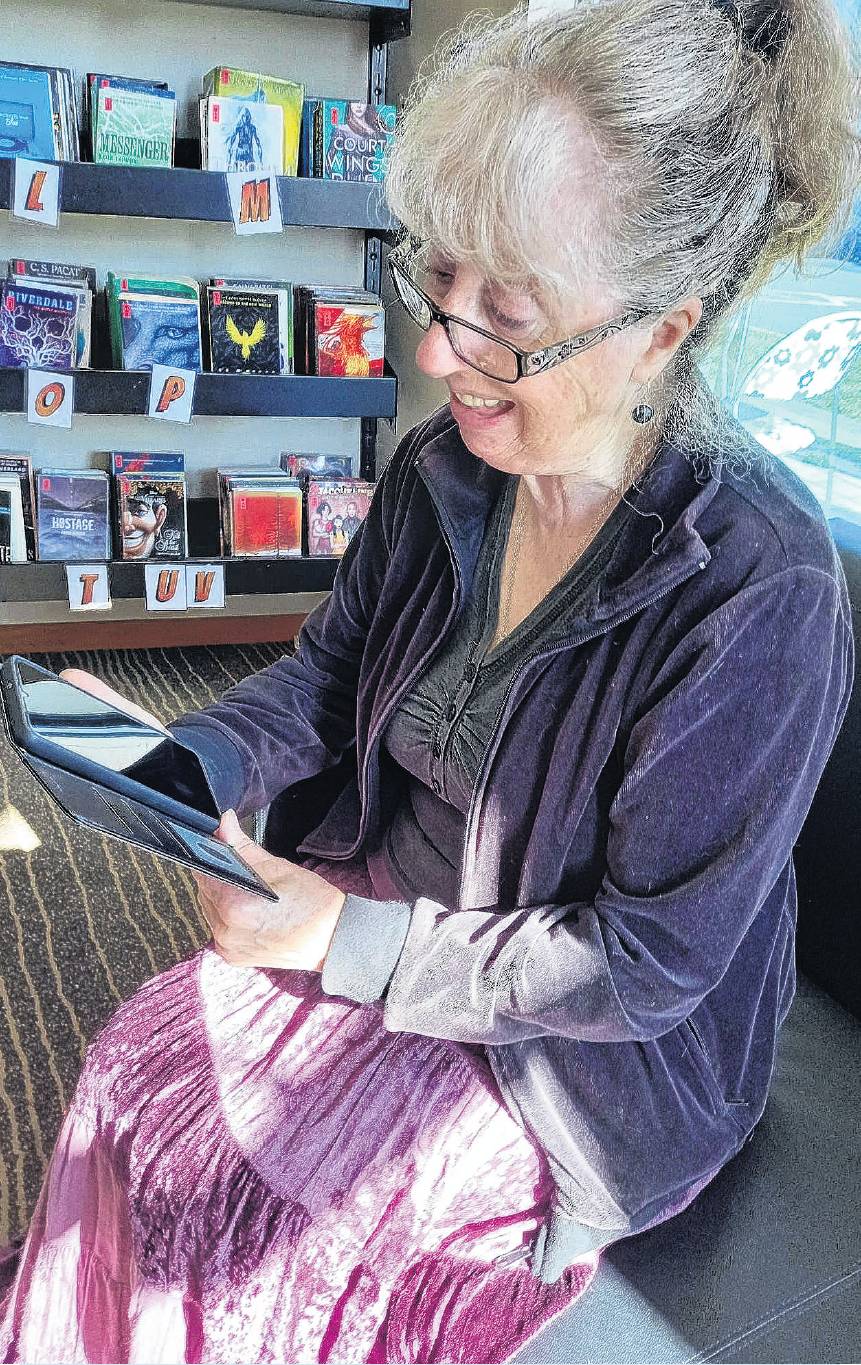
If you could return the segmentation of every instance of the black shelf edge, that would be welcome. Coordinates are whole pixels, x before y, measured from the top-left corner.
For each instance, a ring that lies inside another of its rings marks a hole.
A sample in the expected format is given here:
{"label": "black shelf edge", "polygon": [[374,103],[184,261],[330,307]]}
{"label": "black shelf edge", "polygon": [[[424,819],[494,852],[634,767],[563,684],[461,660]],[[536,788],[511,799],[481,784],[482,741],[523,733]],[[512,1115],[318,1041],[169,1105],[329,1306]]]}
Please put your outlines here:
{"label": "black shelf edge", "polygon": [[[200,374],[196,381],[193,416],[394,418],[397,411],[397,377],[388,365],[383,378],[340,378],[296,375],[288,376]],[[150,375],[145,372],[75,370],[75,412],[82,415],[147,415]],[[26,392],[26,369],[0,369],[0,413],[24,413]]]}
{"label": "black shelf edge", "polygon": [[[232,222],[226,183],[223,174],[180,167],[144,168],[98,165],[88,162],[66,162],[62,165],[61,212],[66,213],[184,221]],[[390,232],[396,227],[385,206],[381,184],[336,182],[302,177],[278,177],[282,216],[285,226],[328,227]],[[0,158],[0,209],[10,209],[12,202],[14,160]]]}
{"label": "black shelf edge", "polygon": [[410,0],[374,0],[362,3],[357,0],[187,0],[187,2],[202,5],[228,6],[239,9],[271,12],[317,18],[329,18],[368,21],[375,27],[375,41],[387,42],[408,36],[410,31]]}
{"label": "black shelf edge", "polygon": [[[240,595],[326,593],[332,589],[339,560],[331,558],[232,559],[220,560],[216,555],[207,559],[162,561],[166,563],[225,563],[225,591],[228,598]],[[32,563],[0,566],[0,604],[68,600],[65,565],[59,562],[37,561]],[[109,561],[111,597],[118,599],[145,599],[144,564],[125,561]],[[0,625],[6,624],[0,610]],[[91,614],[75,612],[74,617]]]}

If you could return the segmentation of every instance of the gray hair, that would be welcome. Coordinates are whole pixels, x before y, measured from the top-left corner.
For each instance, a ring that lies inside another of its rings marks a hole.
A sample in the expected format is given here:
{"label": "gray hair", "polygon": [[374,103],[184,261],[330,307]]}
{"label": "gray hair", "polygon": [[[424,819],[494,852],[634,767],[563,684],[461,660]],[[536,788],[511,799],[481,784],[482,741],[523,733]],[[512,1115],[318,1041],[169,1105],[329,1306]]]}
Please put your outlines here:
{"label": "gray hair", "polygon": [[[861,173],[861,83],[857,44],[830,0],[740,0],[730,12],[708,0],[580,0],[571,9],[530,21],[524,4],[502,19],[477,13],[446,38],[422,70],[405,106],[387,169],[387,197],[392,211],[408,231],[505,283],[537,286],[556,309],[587,282],[599,282],[619,312],[632,307],[664,313],[692,294],[703,299],[704,313],[648,398],[668,428],[683,415],[686,437],[699,430],[714,445],[716,410],[699,367],[717,325],[762,287],[778,264],[791,261],[800,272],[810,254],[829,255],[849,224]],[[565,220],[565,206],[579,193],[575,223]],[[583,177],[572,181],[572,162]]]}

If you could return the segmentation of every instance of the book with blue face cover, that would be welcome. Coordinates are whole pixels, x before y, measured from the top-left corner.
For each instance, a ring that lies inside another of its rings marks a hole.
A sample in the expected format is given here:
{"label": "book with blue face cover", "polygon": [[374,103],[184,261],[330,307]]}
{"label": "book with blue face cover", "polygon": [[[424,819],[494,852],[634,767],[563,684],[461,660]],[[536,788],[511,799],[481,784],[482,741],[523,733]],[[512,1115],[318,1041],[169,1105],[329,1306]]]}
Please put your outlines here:
{"label": "book with blue face cover", "polygon": [[0,63],[0,157],[24,157],[36,160],[58,160],[58,148],[54,116],[53,92],[50,73],[46,70],[8,63]]}

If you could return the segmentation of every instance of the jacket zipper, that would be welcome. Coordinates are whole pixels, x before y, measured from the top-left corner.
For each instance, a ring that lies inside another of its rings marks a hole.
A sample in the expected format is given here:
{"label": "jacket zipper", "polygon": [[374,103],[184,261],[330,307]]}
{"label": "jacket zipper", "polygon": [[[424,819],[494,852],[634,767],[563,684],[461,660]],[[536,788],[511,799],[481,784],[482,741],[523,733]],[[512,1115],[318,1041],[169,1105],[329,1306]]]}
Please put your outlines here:
{"label": "jacket zipper", "polygon": [[530,669],[544,662],[566,649],[579,648],[629,620],[634,616],[652,606],[705,566],[701,561],[693,567],[689,566],[649,598],[620,615],[611,618],[599,627],[575,639],[565,641],[534,656],[523,664],[511,679],[484,755],[466,819],[466,831],[458,897],[458,907],[463,908],[464,886],[467,880],[467,864],[473,833],[484,799],[489,771],[500,745],[502,733],[510,715],[512,695]]}

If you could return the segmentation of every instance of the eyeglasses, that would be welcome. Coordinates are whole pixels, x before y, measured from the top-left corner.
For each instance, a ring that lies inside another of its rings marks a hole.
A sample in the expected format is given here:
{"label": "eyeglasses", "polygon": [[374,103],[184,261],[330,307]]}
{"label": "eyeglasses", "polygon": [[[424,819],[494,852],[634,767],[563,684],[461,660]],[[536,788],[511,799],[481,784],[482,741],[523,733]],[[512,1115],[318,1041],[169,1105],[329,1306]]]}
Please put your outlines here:
{"label": "eyeglasses", "polygon": [[441,310],[420,286],[408,266],[415,254],[415,249],[402,252],[398,249],[389,256],[388,265],[393,284],[401,302],[414,321],[426,332],[434,322],[441,325],[455,354],[468,365],[489,377],[508,383],[543,372],[598,344],[611,334],[622,330],[647,317],[656,315],[650,310],[632,310],[590,330],[532,352],[524,351],[491,332]]}

